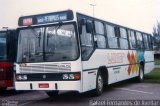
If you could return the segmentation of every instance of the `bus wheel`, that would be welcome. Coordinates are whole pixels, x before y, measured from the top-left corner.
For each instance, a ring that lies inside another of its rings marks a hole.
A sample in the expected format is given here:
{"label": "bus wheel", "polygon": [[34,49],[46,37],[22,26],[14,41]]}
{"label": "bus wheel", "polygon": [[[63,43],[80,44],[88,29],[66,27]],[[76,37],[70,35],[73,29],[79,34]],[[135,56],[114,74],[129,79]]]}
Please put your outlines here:
{"label": "bus wheel", "polygon": [[59,91],[48,91],[50,92],[46,92],[49,97],[53,97],[58,96]]}
{"label": "bus wheel", "polygon": [[139,68],[139,76],[137,78],[137,82],[142,82],[144,79],[144,69],[141,65]]}
{"label": "bus wheel", "polygon": [[103,84],[104,86],[103,78],[100,71],[97,73],[96,84],[96,89],[94,90],[94,94],[97,96],[101,95],[103,92]]}

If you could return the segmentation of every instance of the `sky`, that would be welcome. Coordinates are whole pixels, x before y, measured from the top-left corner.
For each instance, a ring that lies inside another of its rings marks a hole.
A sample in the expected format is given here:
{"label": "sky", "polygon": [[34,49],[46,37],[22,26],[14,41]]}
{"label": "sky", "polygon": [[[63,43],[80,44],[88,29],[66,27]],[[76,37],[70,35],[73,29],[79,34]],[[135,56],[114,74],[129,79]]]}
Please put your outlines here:
{"label": "sky", "polygon": [[89,4],[95,4],[94,9],[94,13],[95,17],[114,23],[134,29],[149,33],[153,33],[153,27],[158,23],[156,22],[160,22],[160,0],[0,0],[0,28],[5,27],[14,28],[18,27],[18,18],[21,16],[37,14],[45,13],[64,10],[71,9],[72,9],[91,16],[93,15],[93,7]]}

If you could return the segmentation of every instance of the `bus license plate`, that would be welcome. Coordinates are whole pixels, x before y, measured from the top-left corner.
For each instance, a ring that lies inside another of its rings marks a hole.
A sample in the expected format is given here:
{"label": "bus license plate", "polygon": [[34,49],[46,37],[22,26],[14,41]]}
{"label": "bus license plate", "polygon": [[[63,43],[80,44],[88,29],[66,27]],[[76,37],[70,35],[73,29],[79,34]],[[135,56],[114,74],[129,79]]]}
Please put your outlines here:
{"label": "bus license plate", "polygon": [[49,88],[49,84],[47,83],[43,84],[39,84],[39,88]]}

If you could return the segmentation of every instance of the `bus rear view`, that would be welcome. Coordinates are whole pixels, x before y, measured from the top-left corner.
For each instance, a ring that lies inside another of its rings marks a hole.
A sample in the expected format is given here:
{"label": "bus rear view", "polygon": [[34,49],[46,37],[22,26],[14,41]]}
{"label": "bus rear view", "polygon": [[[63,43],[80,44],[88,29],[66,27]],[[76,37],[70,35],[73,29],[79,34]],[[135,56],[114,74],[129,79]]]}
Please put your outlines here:
{"label": "bus rear view", "polygon": [[14,83],[13,85],[13,62],[15,61],[16,51],[16,34],[15,30],[3,30],[5,31],[0,31],[0,50],[1,48],[0,55],[0,89],[1,91],[5,90],[9,87],[13,87]]}

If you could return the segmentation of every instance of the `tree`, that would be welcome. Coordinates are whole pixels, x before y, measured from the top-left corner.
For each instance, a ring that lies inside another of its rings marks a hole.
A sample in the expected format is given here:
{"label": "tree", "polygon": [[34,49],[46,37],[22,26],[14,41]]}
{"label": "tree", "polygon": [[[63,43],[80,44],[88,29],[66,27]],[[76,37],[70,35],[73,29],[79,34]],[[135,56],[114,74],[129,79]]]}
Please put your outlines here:
{"label": "tree", "polygon": [[153,29],[153,41],[155,48],[155,50],[160,50],[160,23],[158,22],[157,21],[157,26],[154,26]]}

